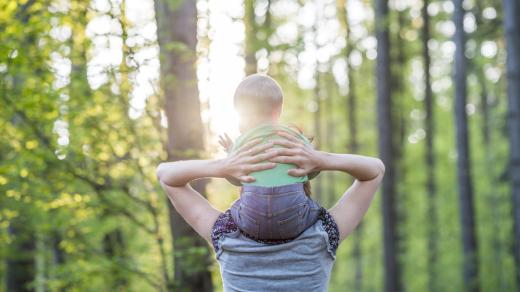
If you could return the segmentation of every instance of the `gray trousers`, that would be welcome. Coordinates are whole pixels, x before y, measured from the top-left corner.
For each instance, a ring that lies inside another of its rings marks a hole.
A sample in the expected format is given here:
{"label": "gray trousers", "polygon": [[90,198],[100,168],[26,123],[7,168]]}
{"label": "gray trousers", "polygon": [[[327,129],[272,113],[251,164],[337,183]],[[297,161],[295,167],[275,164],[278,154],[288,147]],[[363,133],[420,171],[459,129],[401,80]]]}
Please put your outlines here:
{"label": "gray trousers", "polygon": [[247,185],[243,186],[240,194],[240,198],[233,203],[230,209],[232,218],[236,223],[241,231],[250,237],[263,240],[290,239],[294,239],[318,220],[320,209],[320,205],[312,199],[306,196],[302,183],[296,183],[280,186],[268,187]]}

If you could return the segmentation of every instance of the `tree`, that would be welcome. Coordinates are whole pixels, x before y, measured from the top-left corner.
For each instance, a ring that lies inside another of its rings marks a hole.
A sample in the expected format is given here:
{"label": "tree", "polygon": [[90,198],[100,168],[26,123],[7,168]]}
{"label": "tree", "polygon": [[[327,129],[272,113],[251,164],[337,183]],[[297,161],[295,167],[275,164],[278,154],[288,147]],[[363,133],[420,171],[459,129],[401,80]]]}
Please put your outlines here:
{"label": "tree", "polygon": [[402,291],[401,276],[397,253],[397,238],[396,225],[397,217],[395,197],[396,193],[395,186],[395,169],[392,132],[393,134],[391,89],[389,28],[388,27],[388,2],[385,0],[375,0],[376,10],[375,16],[376,22],[377,56],[376,76],[377,78],[377,118],[379,141],[378,141],[380,157],[385,165],[385,177],[382,184],[382,210],[384,250],[385,291]]}
{"label": "tree", "polygon": [[257,38],[258,25],[256,24],[255,15],[255,0],[245,0],[244,3],[245,7],[244,8],[245,41],[245,56],[246,66],[245,70],[247,75],[249,75],[257,72],[257,62],[256,55],[258,41]]}
{"label": "tree", "polygon": [[[36,277],[35,259],[36,251],[35,243],[36,239],[34,226],[28,213],[28,209],[22,208],[20,214],[11,220],[8,229],[8,233],[13,240],[9,245],[9,251],[6,263],[6,277],[7,283],[6,287],[8,291],[31,291],[30,284],[32,284]],[[30,56],[33,51],[39,35],[41,33],[38,28],[28,29],[26,34],[20,38],[22,44],[19,54],[23,56]],[[17,8],[15,12],[16,18],[16,24],[22,27],[27,26],[31,18],[35,16],[39,12],[31,11],[35,1],[30,1]],[[24,67],[28,64],[19,64],[19,68],[10,73],[13,74],[12,91],[18,95],[22,94],[25,82],[28,76],[24,76]],[[7,81],[2,81],[3,90],[3,103],[8,105],[15,102],[6,94]],[[10,121],[15,127],[24,122],[17,112]]]}
{"label": "tree", "polygon": [[[160,50],[161,72],[161,83],[165,100],[165,108],[168,124],[168,142],[167,147],[168,161],[200,158],[204,149],[203,128],[200,113],[200,103],[198,95],[197,80],[195,68],[196,58],[197,27],[196,4],[196,0],[188,0],[177,2],[162,0],[156,0],[155,5],[156,16],[158,27],[158,39]],[[173,239],[175,291],[212,291],[211,274],[209,270],[210,261],[208,245],[184,220],[169,202],[170,212],[170,228]],[[192,183],[193,188],[204,196],[206,180],[199,180]]]}
{"label": "tree", "polygon": [[468,291],[479,291],[478,274],[478,264],[477,243],[475,233],[474,208],[470,158],[468,140],[469,135],[468,131],[466,109],[467,87],[466,73],[467,60],[465,54],[465,35],[463,22],[464,18],[464,10],[462,6],[462,0],[454,0],[455,12],[454,10],[453,19],[456,29],[454,36],[454,40],[456,48],[455,55],[455,70],[454,74],[455,92],[455,111],[456,131],[457,153],[457,171],[459,198],[460,219],[462,234],[462,242],[464,254],[464,262],[463,266],[464,274],[464,282]]}
{"label": "tree", "polygon": [[[348,129],[348,139],[347,148],[350,153],[358,153],[359,149],[357,115],[358,108],[354,75],[354,69],[351,64],[352,53],[355,47],[351,34],[351,30],[347,12],[346,9],[346,0],[337,1],[338,18],[342,27],[344,35],[346,41],[345,54],[347,76],[348,90],[346,101],[346,113]],[[362,253],[361,249],[362,245],[363,226],[363,222],[361,221],[356,229],[353,233],[353,243],[354,245],[352,254],[355,264],[355,278],[354,291],[361,291],[362,287]]]}
{"label": "tree", "polygon": [[520,287],[520,16],[520,3],[515,0],[504,0],[503,2],[505,35],[507,55],[507,83],[508,105],[508,117],[510,152],[509,172],[511,181],[511,185],[512,205],[514,217],[514,253],[516,265],[516,278],[517,286]]}
{"label": "tree", "polygon": [[431,79],[430,70],[431,60],[428,48],[428,42],[430,39],[430,19],[428,11],[429,0],[424,0],[421,12],[423,21],[422,32],[422,53],[425,90],[424,94],[425,122],[426,145],[425,158],[425,164],[427,167],[426,184],[428,207],[427,214],[429,220],[428,229],[428,289],[432,292],[437,290],[435,286],[437,279],[435,265],[437,258],[437,232],[438,224],[437,220],[435,172],[436,164],[435,165],[434,137],[435,133],[434,124],[434,99],[431,84]]}

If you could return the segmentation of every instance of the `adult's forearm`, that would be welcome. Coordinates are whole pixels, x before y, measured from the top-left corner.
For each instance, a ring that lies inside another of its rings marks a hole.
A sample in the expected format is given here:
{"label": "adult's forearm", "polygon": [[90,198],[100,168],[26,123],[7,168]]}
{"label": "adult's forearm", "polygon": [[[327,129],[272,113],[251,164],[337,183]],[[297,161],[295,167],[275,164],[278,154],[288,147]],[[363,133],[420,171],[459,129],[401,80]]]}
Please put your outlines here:
{"label": "adult's forearm", "polygon": [[208,160],[184,160],[172,162],[166,162],[160,163],[156,170],[157,178],[163,183],[173,187],[184,186],[193,180],[206,177],[223,177],[222,170],[223,164],[221,159],[210,159]]}
{"label": "adult's forearm", "polygon": [[371,157],[352,154],[342,154],[320,151],[320,161],[319,170],[334,170],[347,172],[358,180],[363,181],[371,180],[377,177],[379,174],[384,173],[385,169],[384,165],[380,159]]}

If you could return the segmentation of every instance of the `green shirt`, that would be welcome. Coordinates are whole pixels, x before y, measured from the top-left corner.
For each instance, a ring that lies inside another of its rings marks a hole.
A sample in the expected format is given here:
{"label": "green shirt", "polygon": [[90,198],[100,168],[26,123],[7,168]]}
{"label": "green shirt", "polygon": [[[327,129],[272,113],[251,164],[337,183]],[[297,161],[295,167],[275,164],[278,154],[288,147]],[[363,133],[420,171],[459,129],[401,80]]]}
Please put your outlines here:
{"label": "green shirt", "polygon": [[[310,178],[307,175],[299,177],[291,176],[286,172],[290,169],[297,168],[297,166],[293,164],[283,163],[277,163],[276,167],[269,169],[253,172],[249,174],[257,180],[251,183],[242,182],[241,185],[270,186],[277,186],[295,183],[302,183],[312,178],[319,173],[309,173]],[[310,141],[305,136],[286,126],[277,123],[265,122],[254,128],[249,130],[237,138],[232,147],[229,151],[228,155],[238,150],[242,146],[248,142],[256,138],[262,138],[258,145],[264,144],[274,139],[286,139],[277,135],[276,130],[282,130],[291,133],[305,143],[311,145]],[[275,148],[284,147],[279,145],[274,145]]]}

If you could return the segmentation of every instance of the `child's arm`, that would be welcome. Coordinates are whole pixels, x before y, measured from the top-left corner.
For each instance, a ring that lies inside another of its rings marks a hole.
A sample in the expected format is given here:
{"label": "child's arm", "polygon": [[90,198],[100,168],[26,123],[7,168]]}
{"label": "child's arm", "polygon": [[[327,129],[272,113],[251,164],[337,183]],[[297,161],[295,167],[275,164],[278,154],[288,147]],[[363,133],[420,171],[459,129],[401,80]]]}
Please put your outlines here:
{"label": "child's arm", "polygon": [[177,211],[192,228],[207,241],[211,243],[210,233],[214,222],[221,213],[209,203],[210,202],[188,184],[189,182],[200,178],[209,177],[230,177],[242,181],[254,181],[254,178],[248,175],[249,173],[274,167],[276,163],[260,163],[274,156],[274,153],[262,153],[267,149],[273,146],[272,142],[261,145],[256,145],[261,141],[257,139],[246,144],[237,151],[223,159],[197,160],[188,160],[160,163],[156,170],[157,177],[162,187],[165,191],[169,199]]}

